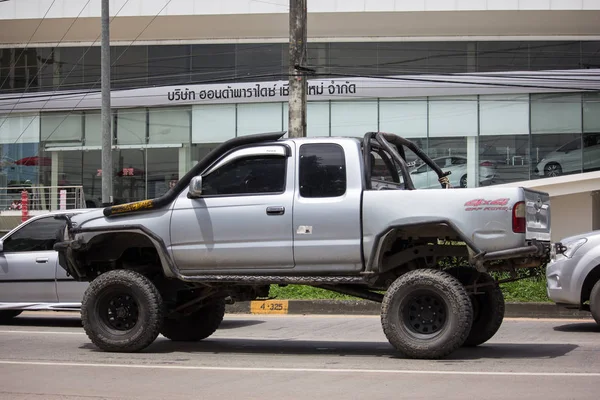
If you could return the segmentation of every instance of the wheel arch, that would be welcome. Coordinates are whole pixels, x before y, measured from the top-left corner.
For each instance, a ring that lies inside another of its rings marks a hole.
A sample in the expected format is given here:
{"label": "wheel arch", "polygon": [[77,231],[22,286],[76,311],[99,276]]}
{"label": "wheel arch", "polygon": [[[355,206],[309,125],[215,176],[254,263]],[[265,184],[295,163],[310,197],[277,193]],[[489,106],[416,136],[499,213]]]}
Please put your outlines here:
{"label": "wheel arch", "polygon": [[[448,246],[448,248],[455,247],[459,247],[464,250],[458,254],[451,252],[447,255],[454,256],[469,256],[469,250],[476,254],[481,252],[470,238],[469,238],[452,222],[446,219],[436,219],[409,218],[398,221],[396,221],[374,236],[373,243],[369,253],[365,270],[369,273],[377,273],[389,268],[384,261],[387,252],[391,250],[398,238],[404,238],[408,239],[417,238],[423,238],[438,239],[463,242],[466,246]],[[415,258],[427,257],[432,250],[430,245],[425,253],[414,254]],[[400,260],[401,257],[396,257]]]}
{"label": "wheel arch", "polygon": [[589,300],[592,289],[597,282],[600,281],[600,265],[598,265],[589,271],[584,280],[581,288],[580,301],[580,305],[582,305]]}

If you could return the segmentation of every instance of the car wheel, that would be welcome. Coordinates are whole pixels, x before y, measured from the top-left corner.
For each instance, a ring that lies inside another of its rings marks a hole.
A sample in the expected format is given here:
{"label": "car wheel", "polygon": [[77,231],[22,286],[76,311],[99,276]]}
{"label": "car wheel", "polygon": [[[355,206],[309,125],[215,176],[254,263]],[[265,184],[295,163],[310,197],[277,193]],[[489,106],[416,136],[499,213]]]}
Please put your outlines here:
{"label": "car wheel", "polygon": [[0,323],[4,323],[7,322],[11,320],[22,313],[22,310],[4,310],[0,311]]}
{"label": "car wheel", "polygon": [[461,188],[467,188],[467,175],[463,175],[460,180],[459,184]]}
{"label": "car wheel", "polygon": [[494,336],[502,324],[505,312],[505,302],[502,291],[494,279],[487,273],[480,273],[476,269],[469,267],[455,267],[445,271],[457,278],[463,285],[468,286],[477,284],[470,296],[473,307],[473,323],[468,336],[464,343],[464,346],[477,346],[486,342]]}
{"label": "car wheel", "polygon": [[410,271],[396,279],[388,289],[384,297],[382,305],[381,319],[384,332],[390,343],[399,351],[409,358],[434,359],[444,357],[460,347],[466,339],[471,329],[473,314],[472,304],[464,287],[456,278],[443,271],[428,269]]}
{"label": "car wheel", "polygon": [[554,177],[562,175],[562,169],[561,165],[555,162],[552,162],[547,164],[544,168],[544,175],[547,177]]}
{"label": "car wheel", "polygon": [[157,338],[163,319],[163,306],[161,296],[154,284],[146,277],[136,272],[127,270],[112,270],[101,275],[91,282],[83,297],[81,312],[82,323],[85,331],[90,340],[102,350],[114,352],[133,352],[141,350],[150,345]]}
{"label": "car wheel", "polygon": [[594,319],[596,323],[600,325],[600,280],[594,286],[591,292],[590,297],[590,310]]}
{"label": "car wheel", "polygon": [[165,318],[160,333],[164,336],[173,341],[198,341],[206,338],[213,334],[219,327],[224,317],[225,311],[225,299],[216,299],[216,300],[193,313],[184,317],[178,318]]}

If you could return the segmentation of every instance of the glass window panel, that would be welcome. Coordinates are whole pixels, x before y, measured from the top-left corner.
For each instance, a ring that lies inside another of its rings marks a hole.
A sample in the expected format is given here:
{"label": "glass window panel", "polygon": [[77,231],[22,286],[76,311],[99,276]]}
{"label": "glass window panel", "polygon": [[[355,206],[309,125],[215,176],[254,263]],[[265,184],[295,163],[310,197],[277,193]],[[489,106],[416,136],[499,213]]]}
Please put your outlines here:
{"label": "glass window panel", "polygon": [[480,135],[508,135],[529,134],[529,99],[528,95],[483,95],[479,97],[480,127]]}
{"label": "glass window panel", "polygon": [[584,93],[583,98],[583,132],[600,132],[600,93]]}
{"label": "glass window panel", "polygon": [[178,178],[179,158],[179,148],[156,149],[150,148],[147,150],[148,164],[147,172],[148,198],[157,198],[164,194],[169,188],[172,181],[176,182]]}
{"label": "glass window panel", "polygon": [[434,97],[429,99],[429,137],[435,137],[477,136],[478,123],[477,96],[462,96],[460,97]]}
{"label": "glass window panel", "polygon": [[[44,91],[51,91],[60,82],[57,65],[54,62],[56,56],[54,48],[38,48],[37,51],[39,58],[39,74],[38,76],[39,90]],[[2,82],[1,77],[0,82]],[[1,60],[0,65],[1,67]]]}
{"label": "glass window panel", "polygon": [[285,191],[285,186],[286,158],[279,156],[253,156],[239,159],[225,165],[203,177],[203,195],[211,196],[218,195],[232,195],[251,194],[274,193],[281,193]]}
{"label": "glass window panel", "polygon": [[424,97],[405,100],[395,100],[391,101],[385,100],[381,100],[379,106],[379,130],[385,132],[394,133],[409,138],[423,138],[427,137],[427,101]]}
{"label": "glass window panel", "polygon": [[84,57],[84,65],[83,74],[84,86],[89,88],[93,87],[99,89],[101,88],[101,51],[100,46],[93,46],[86,50]]}
{"label": "glass window panel", "polygon": [[170,45],[166,46],[148,46],[148,77],[150,85],[169,85],[181,83],[185,83],[190,81],[190,70],[191,62],[190,55],[191,47],[188,45]]}
{"label": "glass window panel", "polygon": [[350,76],[355,75],[372,75],[377,73],[377,43],[365,43],[351,42],[349,43],[341,42],[329,44],[329,65],[332,71],[338,74],[342,74]]}
{"label": "glass window panel", "polygon": [[379,43],[378,48],[378,61],[379,73],[386,75],[420,73],[427,71],[427,60],[429,51],[429,47],[427,43],[411,42],[390,42],[388,43]]}
{"label": "glass window panel", "polygon": [[201,45],[192,45],[192,81],[197,83],[230,80],[235,80],[236,52],[236,44],[219,44],[213,45],[203,44]]}
{"label": "glass window panel", "polygon": [[300,196],[308,198],[314,198],[335,197],[342,196],[346,191],[346,172],[345,157],[343,148],[336,144],[305,144],[300,147],[299,181],[300,191]]}
{"label": "glass window panel", "polygon": [[62,47],[56,48],[55,55],[55,62],[57,63],[58,73],[60,77],[59,85],[62,90],[73,89],[80,87],[83,81],[84,71],[84,48],[78,47]]}
{"label": "glass window panel", "polygon": [[365,133],[372,131],[376,131],[378,126],[377,121],[377,101],[331,101],[331,136],[344,136],[363,137]]}
{"label": "glass window panel", "polygon": [[[267,80],[275,80],[280,79],[283,72],[283,64],[282,60],[283,44],[275,43],[277,44],[238,44],[236,47],[236,78],[239,79],[254,81]],[[287,76],[287,69],[284,74]]]}
{"label": "glass window panel", "polygon": [[15,252],[44,251],[48,251],[53,250],[53,245],[55,244],[58,230],[63,229],[66,223],[64,220],[57,220],[52,217],[40,219],[29,224],[20,229],[4,240],[4,252],[10,253]]}
{"label": "glass window panel", "polygon": [[535,42],[530,44],[530,64],[531,70],[550,70],[573,69],[581,68],[581,47],[580,42],[576,42]]}
{"label": "glass window panel", "polygon": [[427,73],[452,73],[467,72],[469,54],[468,53],[468,49],[469,43],[465,42],[432,42],[427,44],[429,48],[428,57]]}
{"label": "glass window panel", "polygon": [[192,107],[192,143],[220,143],[235,137],[236,123],[236,106],[233,104],[227,104],[225,105],[201,105]]}
{"label": "glass window panel", "polygon": [[553,177],[567,174],[578,173],[582,171],[582,153],[581,148],[582,142],[582,138],[581,134],[564,133],[564,134],[531,135],[532,147],[531,157],[532,161],[532,178],[545,177]]}
{"label": "glass window panel", "polygon": [[117,117],[117,144],[122,145],[140,145],[146,143],[146,119],[147,113],[146,109],[131,109],[127,110],[118,110]]}
{"label": "glass window panel", "polygon": [[83,159],[81,168],[82,172],[82,183],[85,195],[86,203],[88,208],[100,207],[102,204],[102,177],[100,172],[98,171],[102,169],[102,159],[100,150],[95,150],[91,151],[83,151]]}
{"label": "glass window panel", "polygon": [[582,131],[581,104],[581,94],[531,94],[531,130],[534,134],[557,133],[579,133]]}
{"label": "glass window panel", "polygon": [[102,146],[102,134],[101,117],[101,113],[97,112],[85,112],[85,146]]}
{"label": "glass window panel", "polygon": [[54,113],[42,114],[41,119],[41,140],[51,142],[81,142],[83,135],[83,117],[82,113],[75,112],[70,114]]}
{"label": "glass window panel", "polygon": [[147,83],[148,70],[147,66],[148,62],[147,57],[147,46],[118,46],[116,47],[111,47],[111,65],[113,66],[111,72],[111,85],[115,88],[138,87],[145,86]]}
{"label": "glass window panel", "polygon": [[[306,133],[307,137],[316,137],[329,136],[329,102],[307,102],[307,131]],[[283,130],[288,132],[289,118],[289,103],[283,103]]]}
{"label": "glass window panel", "polygon": [[477,63],[479,72],[512,71],[524,71],[529,70],[529,44],[525,42],[482,41],[477,43]]}
{"label": "glass window panel", "polygon": [[581,61],[582,63],[581,68],[600,68],[600,41],[582,41],[581,44],[581,48],[582,54]]}
{"label": "glass window panel", "polygon": [[147,199],[146,184],[146,153],[144,149],[126,149],[113,152],[114,178],[113,182],[114,204],[120,204]]}
{"label": "glass window panel", "polygon": [[255,104],[239,104],[237,107],[237,135],[241,136],[260,133],[273,132],[282,130],[282,103],[257,103]]}
{"label": "glass window panel", "polygon": [[530,171],[529,148],[529,135],[506,135],[497,135],[483,136],[479,138],[479,145],[480,181],[483,181],[488,175],[493,174],[493,184],[499,184],[528,180]]}
{"label": "glass window panel", "polygon": [[595,132],[593,133],[584,133],[583,136],[583,156],[582,154],[583,170],[585,172],[592,171],[596,171],[600,169],[600,132]]}
{"label": "glass window panel", "polygon": [[163,109],[150,109],[149,114],[149,144],[167,144],[190,143],[190,110],[183,108],[165,108]]}
{"label": "glass window panel", "polygon": [[0,115],[0,144],[31,143],[38,143],[40,139],[40,124],[38,115],[18,115],[4,116]]}
{"label": "glass window panel", "polygon": [[[461,183],[466,175],[466,164],[460,160],[466,160],[467,154],[467,141],[465,137],[446,137],[442,138],[429,138],[427,142],[428,143],[427,154],[445,171],[450,171],[451,175],[449,176],[450,182],[453,187],[460,187]],[[411,176],[414,186],[422,189],[433,188],[437,189],[441,187],[436,173],[427,166],[417,165],[416,169],[418,173],[411,172]]]}

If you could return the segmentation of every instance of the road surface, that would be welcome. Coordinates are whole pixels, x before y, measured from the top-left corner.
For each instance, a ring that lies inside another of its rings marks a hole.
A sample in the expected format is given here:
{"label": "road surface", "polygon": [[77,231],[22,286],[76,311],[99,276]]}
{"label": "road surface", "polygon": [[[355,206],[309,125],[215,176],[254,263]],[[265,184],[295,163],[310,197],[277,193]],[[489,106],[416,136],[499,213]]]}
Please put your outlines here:
{"label": "road surface", "polygon": [[410,360],[400,357],[386,341],[378,317],[227,315],[221,327],[211,338],[199,343],[174,343],[160,336],[146,351],[134,354],[109,353],[98,351],[84,334],[77,314],[41,313],[25,313],[8,325],[0,325],[0,399],[225,399],[329,399],[462,399],[470,398],[493,399],[598,399],[600,391],[600,328],[591,320],[553,320],[507,319],[496,336],[489,342],[477,348],[459,350],[444,360]]}

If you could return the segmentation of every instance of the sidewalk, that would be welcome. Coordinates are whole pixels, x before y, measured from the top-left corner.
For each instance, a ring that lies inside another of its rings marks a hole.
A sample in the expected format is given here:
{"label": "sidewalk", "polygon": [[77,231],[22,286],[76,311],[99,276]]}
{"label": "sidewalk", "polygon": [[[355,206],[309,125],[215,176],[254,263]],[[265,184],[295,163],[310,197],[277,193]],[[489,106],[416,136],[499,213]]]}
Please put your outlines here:
{"label": "sidewalk", "polygon": [[[242,302],[227,306],[226,313],[251,314],[294,314],[333,315],[337,314],[352,315],[380,315],[380,303],[363,300],[268,300],[261,301]],[[552,303],[506,303],[505,318],[571,318],[592,319],[591,314],[585,311],[571,310],[559,307]]]}

